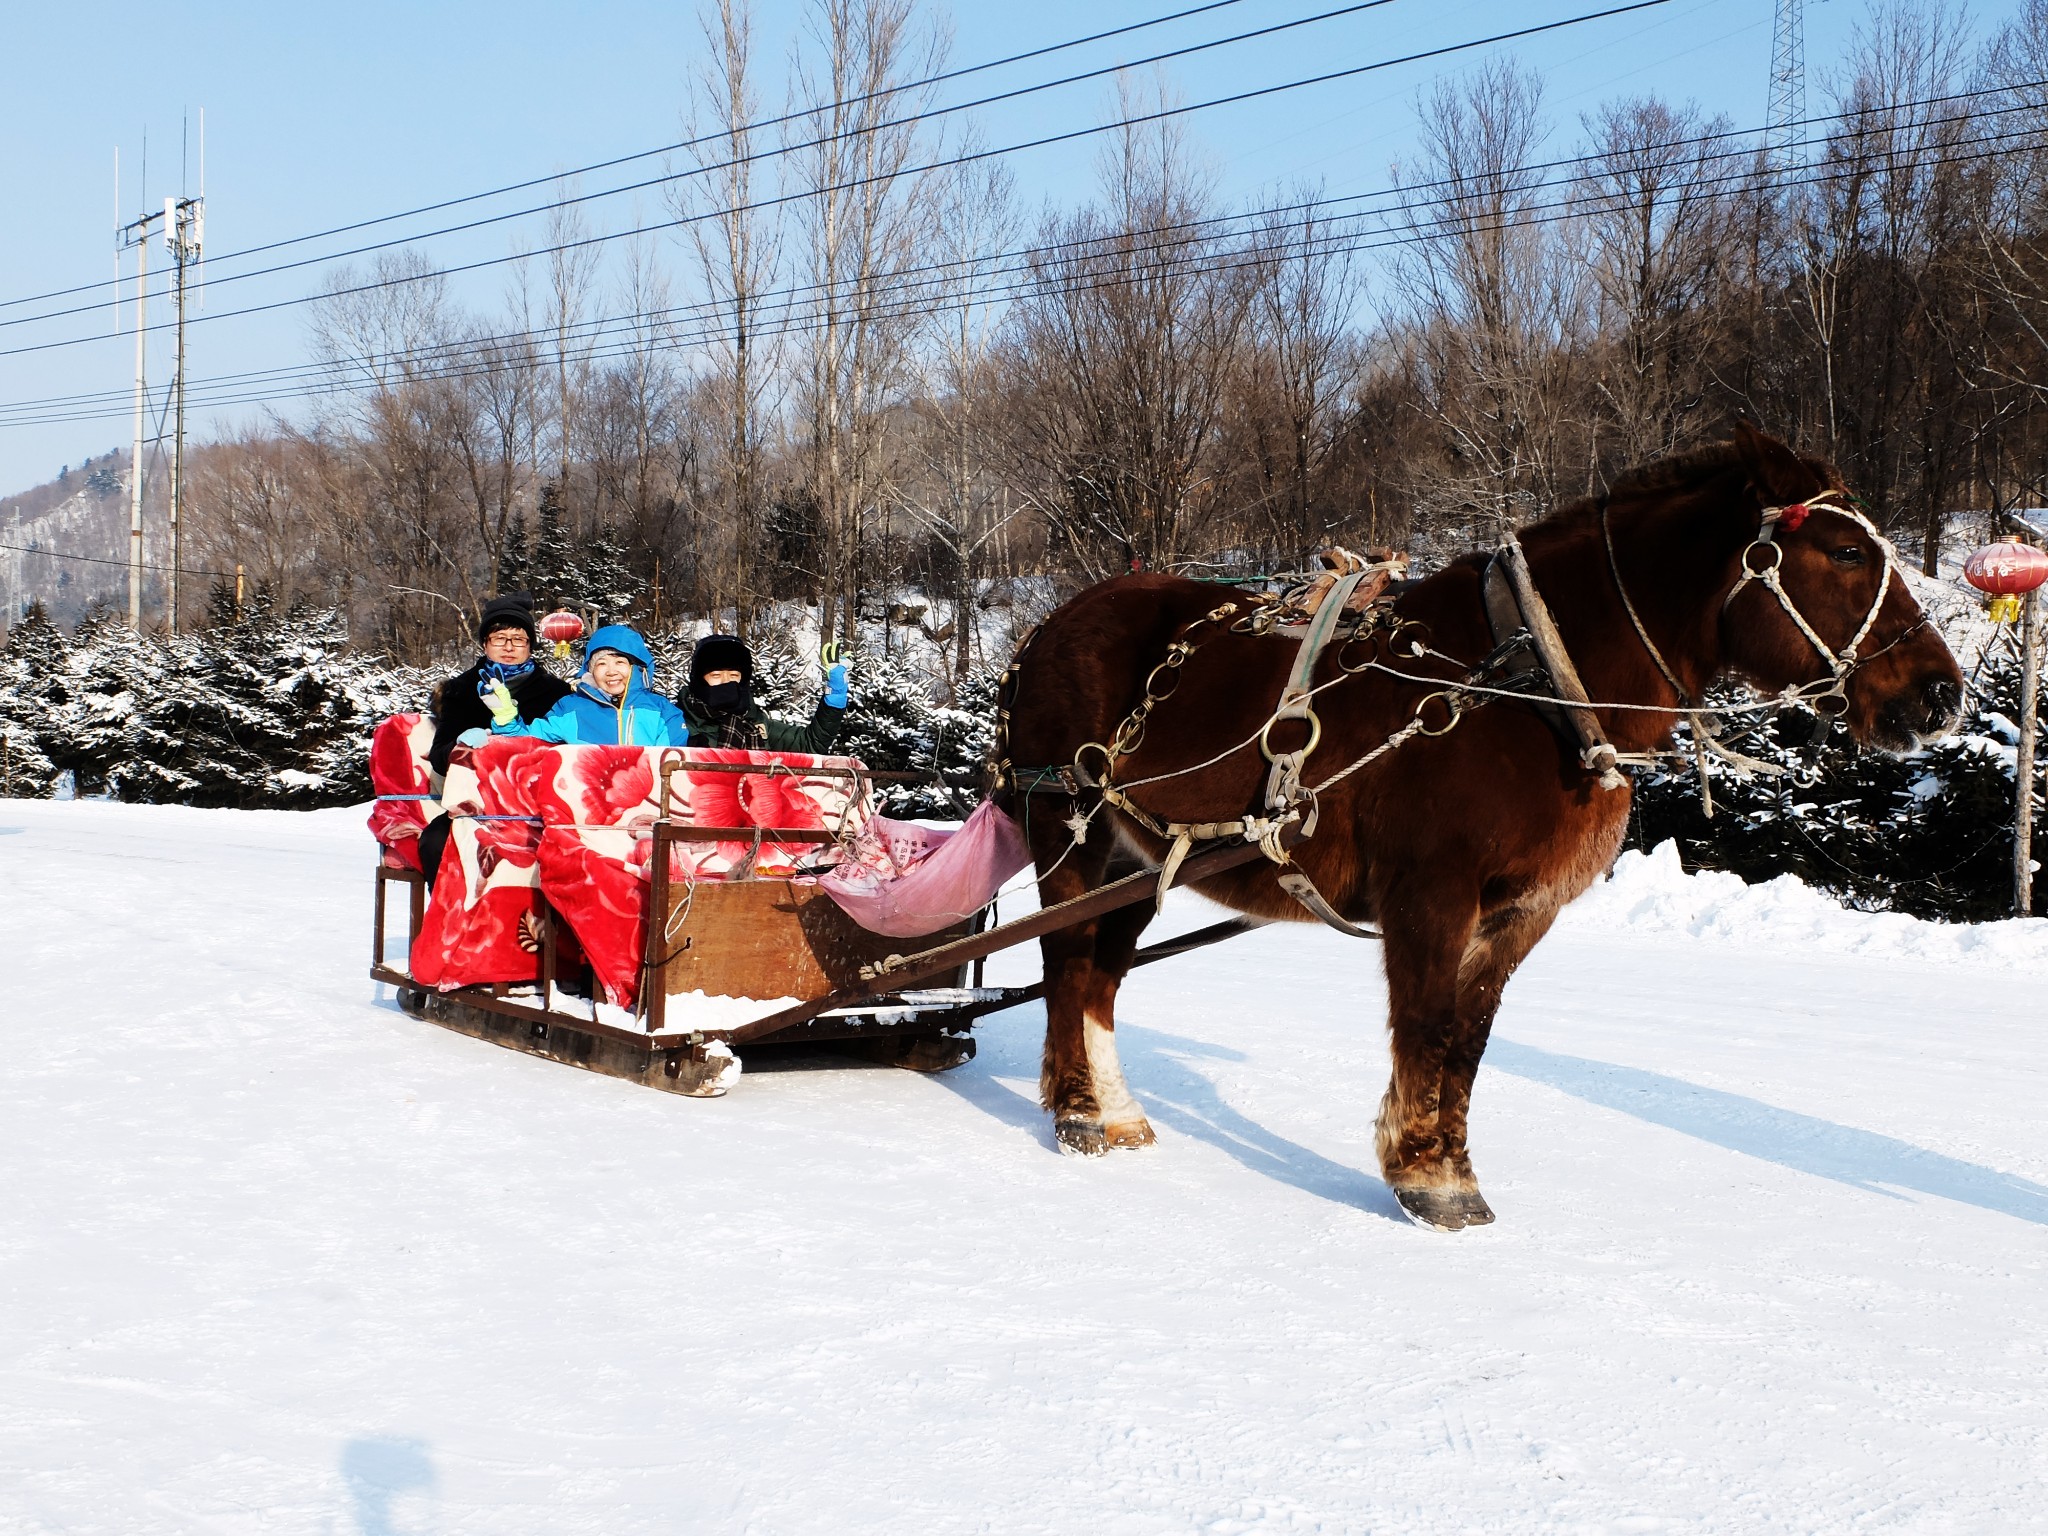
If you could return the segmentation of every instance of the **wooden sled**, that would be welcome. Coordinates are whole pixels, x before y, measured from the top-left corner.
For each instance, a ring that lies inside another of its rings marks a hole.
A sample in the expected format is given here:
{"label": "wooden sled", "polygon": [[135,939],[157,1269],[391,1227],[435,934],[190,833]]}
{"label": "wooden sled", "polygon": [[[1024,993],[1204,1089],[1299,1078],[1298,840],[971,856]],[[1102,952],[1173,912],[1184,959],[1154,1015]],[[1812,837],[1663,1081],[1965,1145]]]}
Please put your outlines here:
{"label": "wooden sled", "polygon": [[[722,1097],[740,1077],[742,1055],[817,1047],[909,1069],[936,1073],[962,1064],[976,1054],[971,1029],[981,1017],[1042,997],[1044,986],[980,986],[981,963],[988,955],[1158,895],[1159,871],[1141,871],[1070,901],[991,928],[987,908],[969,921],[914,942],[863,931],[817,886],[768,877],[682,883],[669,878],[671,847],[678,841],[823,842],[833,836],[813,829],[703,828],[664,816],[653,825],[652,876],[643,935],[642,1004],[630,1027],[600,1017],[597,1002],[565,995],[557,968],[558,917],[544,899],[539,982],[429,990],[386,955],[390,887],[406,887],[406,956],[421,925],[427,894],[422,873],[378,863],[370,977],[397,990],[399,1007],[416,1018],[502,1046],[688,1097]],[[693,1017],[692,993],[721,998],[801,999],[742,1022],[715,1024]],[[1173,885],[1188,884],[1262,856],[1258,845],[1235,842],[1192,855],[1174,872]],[[1140,950],[1132,963],[1144,965],[1220,941],[1259,925],[1238,917]]]}

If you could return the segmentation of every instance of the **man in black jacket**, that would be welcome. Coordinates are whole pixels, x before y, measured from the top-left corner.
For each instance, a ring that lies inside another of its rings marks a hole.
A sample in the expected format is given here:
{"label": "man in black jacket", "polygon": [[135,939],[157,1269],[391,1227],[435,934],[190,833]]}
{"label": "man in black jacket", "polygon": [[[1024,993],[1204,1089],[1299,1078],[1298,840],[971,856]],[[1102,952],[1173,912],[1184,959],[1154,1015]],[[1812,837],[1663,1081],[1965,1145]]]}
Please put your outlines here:
{"label": "man in black jacket", "polygon": [[828,646],[822,657],[827,666],[826,687],[809,724],[773,719],[752,699],[753,660],[747,645],[736,636],[714,634],[703,637],[693,650],[687,683],[675,701],[686,717],[691,745],[736,748],[828,756],[839,733],[849,699],[848,670],[836,646]]}
{"label": "man in black jacket", "polygon": [[[441,684],[435,691],[435,734],[428,756],[435,774],[446,774],[452,750],[465,730],[491,731],[493,717],[480,692],[494,681],[504,681],[523,720],[530,722],[546,715],[571,688],[532,659],[537,636],[530,594],[512,593],[491,598],[485,603],[477,631],[482,654],[475,666]],[[420,838],[420,854],[431,889],[452,826],[444,815],[430,822]]]}

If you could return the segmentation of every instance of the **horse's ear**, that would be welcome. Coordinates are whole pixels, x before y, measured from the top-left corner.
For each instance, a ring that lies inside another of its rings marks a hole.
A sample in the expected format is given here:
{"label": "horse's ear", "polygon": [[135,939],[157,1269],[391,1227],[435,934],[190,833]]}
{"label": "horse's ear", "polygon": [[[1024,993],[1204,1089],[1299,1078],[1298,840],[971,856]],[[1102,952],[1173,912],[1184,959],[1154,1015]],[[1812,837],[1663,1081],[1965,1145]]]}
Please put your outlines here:
{"label": "horse's ear", "polygon": [[1818,475],[1782,441],[1761,431],[1745,419],[1737,418],[1734,429],[1734,445],[1755,492],[1766,505],[1786,505],[1815,494],[1826,487]]}

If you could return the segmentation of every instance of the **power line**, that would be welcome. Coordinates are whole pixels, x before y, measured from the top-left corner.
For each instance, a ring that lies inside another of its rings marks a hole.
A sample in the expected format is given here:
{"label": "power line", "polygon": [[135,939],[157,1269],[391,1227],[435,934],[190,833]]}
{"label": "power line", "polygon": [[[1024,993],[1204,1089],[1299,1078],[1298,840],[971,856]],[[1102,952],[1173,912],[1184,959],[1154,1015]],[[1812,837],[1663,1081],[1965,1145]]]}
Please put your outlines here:
{"label": "power line", "polygon": [[[125,558],[117,559],[89,556],[4,543],[0,543],[0,550],[13,551],[25,555],[87,563],[117,566],[127,570],[131,563]],[[182,574],[197,575],[233,579],[233,573],[195,568],[181,565],[176,569]],[[143,562],[144,569],[162,572],[170,571],[172,567],[160,564]]]}
{"label": "power line", "polygon": [[[659,176],[601,191],[556,198],[549,203],[492,215],[408,236],[210,279],[214,287],[259,278],[488,227],[651,188],[665,186],[714,172],[794,154],[861,135],[902,127],[1262,37],[1392,4],[1394,0],[1357,0],[1339,8],[1205,42],[945,106],[930,108],[905,116]],[[102,301],[39,314],[0,320],[0,328],[34,324],[75,314],[99,311]],[[884,93],[872,93],[845,103],[850,106]]]}
{"label": "power line", "polygon": [[[1257,99],[1504,42],[1518,40],[1671,3],[1667,0],[1633,0],[1626,4],[1387,59],[1225,95],[1201,102],[1166,108],[991,149],[971,151],[918,165],[765,199],[745,206],[755,211],[807,200],[826,190],[845,191],[981,161]],[[393,287],[431,277],[445,277],[599,245],[660,230],[680,228],[739,211],[721,207],[649,226],[580,238],[536,250],[441,268],[416,278],[390,279],[208,314],[199,320],[213,322]],[[92,336],[0,349],[0,357],[27,355],[97,342],[105,338]]]}
{"label": "power line", "polygon": [[[213,261],[230,261],[440,211],[675,152],[728,136],[721,131],[543,176],[318,231],[221,254]],[[856,105],[1118,37],[1243,3],[1239,0],[1211,0],[1193,7],[892,86],[842,101],[841,105]],[[791,112],[742,125],[736,132],[749,134],[809,116],[823,108],[821,102]],[[0,309],[93,291],[102,286],[97,282],[1,301]]]}
{"label": "power line", "polygon": [[[1431,206],[1426,194],[1459,186],[1459,178],[1443,178],[1328,199],[1315,199],[1152,227],[1144,232],[1151,249],[1236,234],[1284,214],[1315,211],[1340,220],[1389,219]],[[1105,236],[1091,236],[995,253],[980,253],[897,270],[888,280],[959,271],[977,279],[1025,271],[1059,252],[1103,245]],[[463,337],[354,361],[358,369],[434,361],[437,357],[468,355],[485,346],[531,344],[555,333],[536,329]],[[264,397],[243,395],[224,402],[221,391],[243,391],[261,384],[332,378],[337,363],[300,364],[199,381],[215,392],[201,404],[246,404]],[[1615,151],[1594,150],[1582,154],[1520,165],[1504,173],[1518,180],[1567,169],[1578,173],[1541,183],[1550,192],[1608,176]],[[664,309],[581,321],[569,331],[582,343],[622,327],[640,329],[720,310],[718,301],[697,301]],[[1757,129],[1725,129],[1630,147],[1623,156],[1636,158],[1755,137]],[[12,424],[4,418],[25,410],[82,407],[116,398],[115,391],[0,404],[0,425]],[[1961,112],[1918,120],[1921,130],[1982,121],[2032,109],[2024,104],[1971,113]],[[1952,103],[2010,91],[2003,87],[1890,104],[1886,110],[1898,111]],[[804,283],[763,295],[788,311],[805,295],[818,295],[833,285]],[[1746,143],[1697,157],[1700,163],[1748,159],[1757,151]],[[1868,114],[1863,108],[1807,120],[1804,126],[1843,122]],[[671,346],[712,339],[714,330],[681,339],[665,329],[661,342]],[[1388,206],[1341,214],[1340,206],[1392,198]],[[628,354],[640,348],[629,344],[603,353],[585,352],[580,359]],[[1216,230],[1174,242],[1159,238],[1172,232]],[[2027,135],[2022,132],[1972,139],[1969,144],[1990,143]],[[503,364],[489,360],[466,372],[487,372]],[[946,280],[935,277],[911,288],[927,288]],[[1719,186],[1729,178],[1694,184],[1694,188]],[[1851,157],[1858,165],[1872,156]]]}
{"label": "power line", "polygon": [[[988,275],[1023,275],[1022,280],[997,289],[972,292],[956,301],[936,302],[917,293],[892,292],[884,302],[841,318],[885,319],[956,312],[1046,291],[1047,285],[1028,264]],[[1209,273],[1229,273],[1280,260],[1299,260],[1307,256],[1397,247],[1442,238],[1435,232],[1423,230],[1368,238],[1366,231],[1334,232],[1274,253],[1259,252],[1204,267]],[[1541,227],[1583,215],[1583,205],[1569,196],[1550,203],[1533,204],[1502,219],[1466,221],[1464,232],[1495,233],[1508,229]],[[277,395],[254,395],[208,401],[215,409],[285,398],[308,398],[363,392],[369,386],[338,379]],[[1149,267],[1122,267],[1096,282],[1057,282],[1055,291],[1086,292],[1124,285],[1166,266],[1163,260]],[[460,361],[456,365],[412,375],[406,383],[431,383],[489,374],[503,365]],[[1818,185],[1855,175],[1861,159],[1813,167],[1803,177],[1779,180],[1778,185]],[[1752,183],[1752,172],[1740,169],[1690,184],[1693,191]],[[754,328],[753,334],[765,340],[815,328],[798,319]],[[584,360],[595,361],[644,353],[645,345],[624,345],[590,352]],[[2031,135],[2032,129],[1979,137],[1950,146],[1959,150]],[[1947,155],[1948,164],[1967,164],[2011,151],[1993,148],[1971,155]],[[1189,241],[1149,242],[1109,254],[1158,252]],[[668,338],[661,344],[668,349],[699,343],[719,333],[708,330],[691,337]],[[45,418],[54,421],[92,420],[108,413],[83,413]],[[1094,243],[1107,250],[1117,237],[1101,237]],[[1372,215],[1348,215],[1344,221],[1356,225]],[[1390,211],[1411,213],[1430,204],[1419,204]]]}

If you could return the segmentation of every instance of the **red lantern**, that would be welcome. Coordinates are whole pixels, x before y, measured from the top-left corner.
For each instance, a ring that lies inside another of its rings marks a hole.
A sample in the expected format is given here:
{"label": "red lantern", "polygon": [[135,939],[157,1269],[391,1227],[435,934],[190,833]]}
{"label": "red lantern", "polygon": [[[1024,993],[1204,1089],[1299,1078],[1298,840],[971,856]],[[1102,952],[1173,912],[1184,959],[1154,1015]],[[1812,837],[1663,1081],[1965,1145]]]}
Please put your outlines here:
{"label": "red lantern", "polygon": [[2015,540],[2008,540],[1978,549],[1965,561],[1964,576],[1973,587],[1995,596],[2017,595],[2034,591],[2048,581],[2048,552]]}
{"label": "red lantern", "polygon": [[574,612],[564,609],[549,613],[539,624],[539,632],[543,638],[553,643],[555,657],[566,658],[569,654],[570,645],[584,636],[585,628],[582,618]]}

